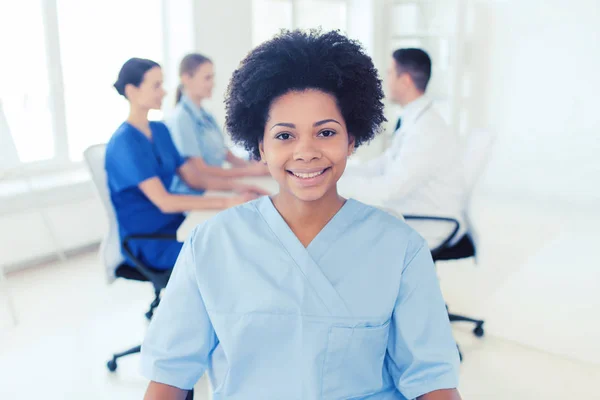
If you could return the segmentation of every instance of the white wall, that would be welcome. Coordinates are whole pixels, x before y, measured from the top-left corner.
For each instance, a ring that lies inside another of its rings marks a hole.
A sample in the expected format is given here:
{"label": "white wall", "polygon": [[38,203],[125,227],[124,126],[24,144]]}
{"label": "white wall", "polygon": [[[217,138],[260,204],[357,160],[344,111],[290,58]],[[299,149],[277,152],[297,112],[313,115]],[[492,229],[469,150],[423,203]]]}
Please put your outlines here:
{"label": "white wall", "polygon": [[230,77],[241,61],[252,48],[252,0],[221,0],[217,1],[205,0],[195,0],[195,42],[196,50],[212,59],[215,65],[215,87],[213,91],[213,97],[206,105],[214,114],[218,122],[223,125],[225,118],[224,96]]}
{"label": "white wall", "polygon": [[479,97],[473,105],[473,114],[496,130],[499,135],[495,154],[483,186],[492,192],[550,201],[554,199],[576,203],[600,203],[600,120],[598,95],[600,88],[600,3],[596,0],[503,0],[477,2],[476,37],[469,51],[470,60],[475,64],[478,77],[474,84]]}

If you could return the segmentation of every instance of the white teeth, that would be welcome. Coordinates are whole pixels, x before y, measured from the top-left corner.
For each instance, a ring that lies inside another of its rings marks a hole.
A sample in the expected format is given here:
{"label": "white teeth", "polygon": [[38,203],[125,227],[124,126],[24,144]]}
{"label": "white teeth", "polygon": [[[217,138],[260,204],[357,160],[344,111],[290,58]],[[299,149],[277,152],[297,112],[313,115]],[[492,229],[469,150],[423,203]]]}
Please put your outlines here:
{"label": "white teeth", "polygon": [[303,179],[307,179],[315,177],[321,175],[324,171],[325,170],[317,172],[311,173],[304,173],[292,172],[295,176],[300,178]]}

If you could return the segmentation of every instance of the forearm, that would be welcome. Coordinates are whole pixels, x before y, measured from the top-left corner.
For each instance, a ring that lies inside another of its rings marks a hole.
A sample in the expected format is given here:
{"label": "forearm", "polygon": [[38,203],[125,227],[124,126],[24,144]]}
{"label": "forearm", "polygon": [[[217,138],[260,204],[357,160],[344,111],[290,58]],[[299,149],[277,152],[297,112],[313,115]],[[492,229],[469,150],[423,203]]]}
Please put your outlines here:
{"label": "forearm", "polygon": [[230,151],[228,151],[226,158],[226,159],[232,166],[237,168],[242,167],[249,165],[250,164],[246,161],[236,156]]}
{"label": "forearm", "polygon": [[197,160],[193,159],[194,164],[200,173],[204,173],[205,175],[220,178],[236,178],[241,177],[247,175],[245,168],[232,168],[228,169],[207,165],[203,161],[195,162]]}
{"label": "forearm", "polygon": [[185,400],[187,395],[187,391],[171,386],[151,381],[144,397],[144,400]]}
{"label": "forearm", "polygon": [[461,400],[460,394],[459,394],[458,390],[454,389],[445,389],[443,390],[439,390],[428,393],[422,396],[418,397],[418,400]]}
{"label": "forearm", "polygon": [[227,207],[227,199],[224,197],[201,196],[187,195],[179,195],[167,193],[160,200],[158,206],[163,213],[179,213],[194,210],[221,210]]}

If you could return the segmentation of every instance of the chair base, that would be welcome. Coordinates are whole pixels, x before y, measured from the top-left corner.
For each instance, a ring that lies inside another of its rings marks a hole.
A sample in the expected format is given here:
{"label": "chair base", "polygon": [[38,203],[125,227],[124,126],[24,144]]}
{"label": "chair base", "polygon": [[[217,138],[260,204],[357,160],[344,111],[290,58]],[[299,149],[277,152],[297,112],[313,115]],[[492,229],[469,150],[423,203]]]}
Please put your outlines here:
{"label": "chair base", "polygon": [[475,329],[474,327],[473,334],[477,337],[483,337],[485,333],[483,325],[485,321],[472,318],[460,315],[448,313],[450,322],[469,322],[475,324]]}
{"label": "chair base", "polygon": [[[467,322],[475,324],[475,329],[474,327],[473,333],[476,337],[480,338],[484,336],[485,332],[483,326],[485,321],[472,318],[448,312],[449,319],[451,323],[454,322]],[[457,349],[459,354],[460,362],[464,361],[462,353],[458,344],[457,345]]]}

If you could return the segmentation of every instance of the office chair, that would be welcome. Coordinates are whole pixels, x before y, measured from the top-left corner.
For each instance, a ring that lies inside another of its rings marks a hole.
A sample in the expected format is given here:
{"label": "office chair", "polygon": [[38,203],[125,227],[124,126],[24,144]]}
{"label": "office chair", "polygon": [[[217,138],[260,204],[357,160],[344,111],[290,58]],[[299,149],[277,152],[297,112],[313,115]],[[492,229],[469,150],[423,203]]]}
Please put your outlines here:
{"label": "office chair", "polygon": [[[459,229],[459,222],[451,218],[417,215],[403,215],[409,225],[412,221],[428,221],[447,224],[451,226],[451,233],[435,247],[431,251],[433,262],[457,260],[472,258],[477,262],[477,236],[469,217],[468,209],[474,189],[487,164],[495,138],[495,132],[486,130],[478,130],[472,132],[466,139],[463,156],[464,178],[466,193],[464,214],[467,228],[467,232],[458,242],[454,243]],[[483,337],[485,333],[483,326],[486,321],[448,312],[450,322],[466,322],[475,324],[473,334],[478,337]],[[457,344],[461,361],[463,356]]]}
{"label": "office chair", "polygon": [[[134,235],[126,237],[120,244],[117,220],[110,198],[105,169],[105,160],[106,144],[92,145],[84,151],[84,158],[92,176],[93,181],[108,217],[109,225],[109,230],[102,242],[100,249],[100,255],[107,273],[108,282],[110,283],[119,278],[142,282],[149,282],[154,286],[155,297],[145,315],[148,320],[152,318],[154,311],[160,302],[161,290],[165,288],[172,270],[157,270],[149,267],[139,260],[132,252],[129,245],[130,241],[140,239],[171,240],[176,239],[175,235],[154,234]],[[136,346],[130,349],[113,355],[112,359],[107,362],[107,367],[111,373],[117,370],[117,359],[142,351],[140,346]],[[188,393],[187,400],[193,399],[193,390]],[[125,259],[121,252],[121,245],[126,255],[129,260]]]}

